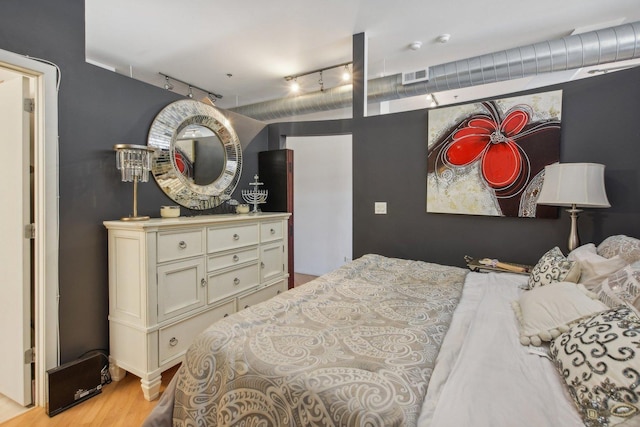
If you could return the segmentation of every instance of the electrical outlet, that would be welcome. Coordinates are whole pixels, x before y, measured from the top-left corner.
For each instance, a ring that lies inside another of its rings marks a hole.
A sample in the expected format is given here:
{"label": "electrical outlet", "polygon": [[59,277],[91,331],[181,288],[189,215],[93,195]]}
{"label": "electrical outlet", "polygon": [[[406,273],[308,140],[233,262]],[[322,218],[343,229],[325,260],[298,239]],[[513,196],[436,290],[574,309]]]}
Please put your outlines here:
{"label": "electrical outlet", "polygon": [[377,214],[387,214],[387,203],[385,202],[375,202],[374,205],[374,213]]}

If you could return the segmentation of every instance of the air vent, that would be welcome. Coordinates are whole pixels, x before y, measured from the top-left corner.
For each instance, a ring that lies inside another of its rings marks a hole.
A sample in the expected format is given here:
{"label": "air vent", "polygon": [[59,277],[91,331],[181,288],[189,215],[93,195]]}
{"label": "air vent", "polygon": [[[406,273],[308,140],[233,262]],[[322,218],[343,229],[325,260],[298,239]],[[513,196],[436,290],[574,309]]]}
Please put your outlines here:
{"label": "air vent", "polygon": [[423,81],[427,81],[429,78],[429,74],[428,69],[424,69],[411,72],[402,73],[402,85],[410,84]]}

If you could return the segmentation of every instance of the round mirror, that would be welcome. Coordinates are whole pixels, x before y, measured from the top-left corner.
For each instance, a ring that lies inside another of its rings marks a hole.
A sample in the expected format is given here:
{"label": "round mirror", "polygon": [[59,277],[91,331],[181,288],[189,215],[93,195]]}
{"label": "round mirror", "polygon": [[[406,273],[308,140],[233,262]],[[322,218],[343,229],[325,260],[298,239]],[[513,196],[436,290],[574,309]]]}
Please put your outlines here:
{"label": "round mirror", "polygon": [[175,202],[189,209],[202,210],[214,208],[229,199],[240,178],[242,163],[242,149],[238,138],[225,116],[212,106],[194,100],[181,100],[168,105],[156,116],[149,131],[148,145],[156,149],[152,164],[152,173],[160,188]]}

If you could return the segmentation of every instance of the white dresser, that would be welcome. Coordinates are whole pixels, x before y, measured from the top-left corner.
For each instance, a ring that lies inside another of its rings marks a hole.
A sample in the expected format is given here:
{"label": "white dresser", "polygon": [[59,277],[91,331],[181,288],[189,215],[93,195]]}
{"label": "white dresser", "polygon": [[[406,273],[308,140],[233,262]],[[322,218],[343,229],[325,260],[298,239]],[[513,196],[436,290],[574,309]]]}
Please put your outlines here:
{"label": "white dresser", "polygon": [[144,221],[107,221],[103,223],[108,230],[109,260],[109,295],[110,369],[113,380],[120,380],[128,371],[140,377],[143,393],[147,400],[158,398],[162,372],[178,363],[195,336],[216,320],[287,290],[287,221],[289,214],[263,213],[246,215],[216,215],[159,219]]}

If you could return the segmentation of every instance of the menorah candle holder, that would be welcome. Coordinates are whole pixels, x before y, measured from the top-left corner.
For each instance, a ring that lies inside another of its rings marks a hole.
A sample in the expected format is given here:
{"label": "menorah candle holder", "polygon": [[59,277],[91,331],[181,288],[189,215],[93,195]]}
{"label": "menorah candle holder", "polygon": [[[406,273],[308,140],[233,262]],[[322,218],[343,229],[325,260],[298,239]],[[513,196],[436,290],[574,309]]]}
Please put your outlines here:
{"label": "menorah candle holder", "polygon": [[258,190],[259,185],[260,186],[264,184],[258,181],[258,176],[257,173],[254,177],[254,182],[248,184],[254,187],[252,190],[242,190],[241,194],[244,200],[249,204],[253,205],[252,213],[259,213],[258,205],[265,203],[268,195],[268,190]]}

